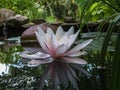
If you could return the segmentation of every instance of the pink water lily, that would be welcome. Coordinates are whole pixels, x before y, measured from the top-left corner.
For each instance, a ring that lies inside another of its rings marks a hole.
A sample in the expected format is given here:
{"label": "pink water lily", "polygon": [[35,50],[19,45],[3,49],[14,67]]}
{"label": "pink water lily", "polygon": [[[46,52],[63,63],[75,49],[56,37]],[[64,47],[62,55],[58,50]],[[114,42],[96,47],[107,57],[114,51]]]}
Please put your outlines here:
{"label": "pink water lily", "polygon": [[85,47],[93,40],[91,39],[87,40],[82,43],[81,43],[77,45],[71,49],[71,47],[74,43],[79,33],[79,31],[75,33],[74,32],[74,28],[72,27],[66,32],[63,30],[61,26],[57,29],[56,33],[54,33],[52,29],[48,28],[46,33],[39,27],[37,27],[38,31],[35,32],[37,38],[40,45],[44,52],[39,52],[32,54],[27,53],[25,52],[20,55],[23,58],[28,58],[32,60],[28,62],[28,65],[33,65],[37,66],[41,64],[45,64],[48,63],[48,66],[47,66],[43,75],[41,79],[40,90],[43,88],[44,84],[44,80],[48,77],[50,76],[54,85],[54,89],[57,90],[58,87],[60,83],[61,81],[61,83],[64,87],[68,87],[70,81],[74,88],[78,89],[76,81],[77,76],[76,76],[75,72],[69,64],[87,64],[87,62],[79,57],[82,55],[86,54],[86,52],[82,50]]}

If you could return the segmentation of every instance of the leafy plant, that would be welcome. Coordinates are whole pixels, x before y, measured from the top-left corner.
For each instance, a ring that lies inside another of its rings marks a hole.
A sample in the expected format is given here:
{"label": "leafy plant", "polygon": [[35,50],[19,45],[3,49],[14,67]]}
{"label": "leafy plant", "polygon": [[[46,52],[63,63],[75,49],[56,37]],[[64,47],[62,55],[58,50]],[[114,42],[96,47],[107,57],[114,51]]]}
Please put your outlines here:
{"label": "leafy plant", "polygon": [[108,17],[110,21],[110,23],[107,30],[107,34],[104,40],[104,42],[102,46],[100,59],[100,63],[103,67],[105,63],[105,58],[108,46],[109,41],[114,29],[117,29],[115,28],[118,24],[117,34],[118,33],[116,41],[116,45],[115,50],[114,57],[112,61],[113,65],[112,66],[112,72],[111,87],[112,87],[111,90],[119,90],[120,88],[119,86],[120,82],[120,73],[116,70],[119,70],[119,65],[120,67],[119,63],[120,64],[119,60],[120,56],[119,58],[120,53],[120,49],[119,49],[120,47],[119,42],[120,36],[119,38],[120,34],[119,36],[120,30],[119,31],[120,27],[119,29],[120,25],[119,27],[120,23],[120,1],[118,0],[101,0],[102,2],[109,6],[109,8],[112,8],[110,9],[115,11],[115,14],[110,16],[111,17]]}
{"label": "leafy plant", "polygon": [[21,14],[26,16],[29,17],[30,21],[32,19],[45,18],[46,16],[46,14],[44,10],[44,6],[39,4],[37,1],[38,0],[29,0],[31,1],[25,0],[0,0],[0,4],[1,8],[6,8],[11,9],[17,13],[17,14]]}
{"label": "leafy plant", "polygon": [[[119,40],[120,40],[120,30],[118,31],[117,39],[116,39],[117,43],[116,42],[115,55],[114,55],[114,59],[113,58],[112,81],[111,81],[111,85],[112,85],[111,90],[119,90],[120,89],[120,72],[118,71],[120,67],[120,43]],[[120,18],[119,18],[120,19]],[[119,29],[120,29],[120,28]]]}

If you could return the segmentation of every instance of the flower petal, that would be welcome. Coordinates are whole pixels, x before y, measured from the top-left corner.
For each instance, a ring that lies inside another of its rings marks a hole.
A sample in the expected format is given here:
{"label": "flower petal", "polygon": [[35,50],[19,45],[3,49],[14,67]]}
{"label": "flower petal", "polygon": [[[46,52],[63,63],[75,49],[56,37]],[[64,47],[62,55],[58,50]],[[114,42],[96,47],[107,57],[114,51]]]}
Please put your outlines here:
{"label": "flower petal", "polygon": [[76,88],[74,89],[78,90],[78,88],[76,80],[77,79],[79,78],[77,77],[75,72],[68,64],[68,69],[66,69],[67,76],[70,81],[70,82],[73,86],[73,88]]}
{"label": "flower petal", "polygon": [[56,53],[57,56],[60,56],[65,53],[63,52],[66,52],[66,46],[67,45],[63,44],[61,45],[57,48]]}
{"label": "flower petal", "polygon": [[62,60],[63,58],[65,62],[68,63],[69,63],[82,64],[86,64],[88,63],[84,60],[79,58],[69,57],[62,57]]}
{"label": "flower petal", "polygon": [[45,38],[44,36],[45,40],[45,43],[50,51],[51,52],[55,52],[56,48],[57,50],[58,44],[58,43],[53,31],[49,28],[48,27],[47,33]]}
{"label": "flower petal", "polygon": [[77,33],[70,36],[69,39],[68,43],[67,44],[67,51],[69,49],[76,39],[79,33],[79,30]]}
{"label": "flower petal", "polygon": [[55,36],[56,35],[52,35],[52,39],[51,37],[52,41],[51,39],[52,47],[52,49],[56,50],[58,47],[58,42]]}
{"label": "flower petal", "polygon": [[71,27],[70,28],[65,34],[65,36],[69,36],[73,34],[74,34],[74,27],[73,26]]}
{"label": "flower petal", "polygon": [[75,52],[71,54],[67,55],[66,54],[63,56],[75,57],[79,56],[84,55],[88,52],[84,51],[77,51],[79,52]]}
{"label": "flower petal", "polygon": [[56,70],[55,72],[57,73],[59,80],[64,87],[67,88],[69,84],[69,80],[66,73],[66,69],[68,69],[67,66],[67,64],[66,63],[58,62],[56,64],[56,68],[55,66]]}
{"label": "flower petal", "polygon": [[52,78],[53,82],[52,80],[54,86],[54,90],[58,90],[59,84],[59,80],[58,76],[56,72],[54,72],[54,77]]}
{"label": "flower petal", "polygon": [[43,49],[38,46],[29,46],[31,47],[27,46],[29,47],[25,46],[24,45],[24,50],[30,52],[34,53],[35,52],[44,52]]}
{"label": "flower petal", "polygon": [[81,65],[75,64],[70,64],[71,68],[72,66],[73,68],[78,70],[82,72],[88,76],[92,76],[86,69],[85,71],[85,67],[84,69]]}
{"label": "flower petal", "polygon": [[59,45],[66,44],[69,42],[69,37],[68,36],[64,36],[60,39],[62,40],[59,40],[58,44],[59,42]]}
{"label": "flower petal", "polygon": [[19,55],[23,58],[36,59],[42,59],[50,57],[50,56],[51,55],[47,54],[41,52],[38,52],[34,54],[30,55],[30,54],[27,53],[29,52],[24,52]]}
{"label": "flower petal", "polygon": [[57,28],[56,35],[57,40],[60,40],[65,33],[65,32],[61,26],[60,26]]}
{"label": "flower petal", "polygon": [[74,30],[72,26],[67,33],[66,31],[64,35],[63,35],[59,41],[60,46],[62,44],[67,44],[69,42],[71,34],[72,35],[73,34],[74,36],[73,32],[74,34]]}
{"label": "flower petal", "polygon": [[89,39],[89,40],[82,42],[84,43],[79,44],[72,49],[67,52],[66,55],[69,55],[79,51],[88,45],[92,40],[93,39]]}
{"label": "flower petal", "polygon": [[47,33],[45,33],[49,36],[54,35],[54,33],[52,29],[51,28],[47,28]]}
{"label": "flower petal", "polygon": [[47,48],[48,51],[47,51],[51,56],[55,56],[56,55],[57,43],[55,46],[55,41],[53,44],[52,42],[54,41],[52,41],[49,43],[45,42],[45,44]]}
{"label": "flower petal", "polygon": [[49,51],[45,44],[45,38],[42,36],[37,33],[39,32],[35,32],[36,35],[39,43],[43,50],[48,53]]}
{"label": "flower petal", "polygon": [[38,34],[43,35],[45,35],[45,32],[38,26],[37,25]]}
{"label": "flower petal", "polygon": [[47,58],[43,60],[42,59],[40,60],[32,60],[28,62],[28,66],[33,67],[33,66],[37,66],[41,64],[51,63],[53,60],[52,58]]}

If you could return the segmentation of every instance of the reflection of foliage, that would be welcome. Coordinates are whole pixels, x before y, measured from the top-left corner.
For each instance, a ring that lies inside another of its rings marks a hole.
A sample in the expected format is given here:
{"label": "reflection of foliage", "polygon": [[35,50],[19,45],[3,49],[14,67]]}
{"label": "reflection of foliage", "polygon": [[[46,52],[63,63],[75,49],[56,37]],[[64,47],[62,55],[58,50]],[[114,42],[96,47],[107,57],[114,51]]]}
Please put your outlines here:
{"label": "reflection of foliage", "polygon": [[9,71],[10,75],[6,75],[0,76],[0,87],[1,85],[0,89],[5,90],[17,89],[15,90],[20,89],[23,90],[21,89],[26,90],[34,90],[38,89],[39,85],[39,82],[40,76],[42,72],[42,70],[39,70],[42,68],[29,68],[31,67],[17,68],[12,66],[8,67],[11,69]]}
{"label": "reflection of foliage", "polygon": [[23,48],[20,46],[12,46],[14,47],[10,47],[8,52],[0,51],[0,62],[3,63],[16,63],[18,61],[19,57],[20,51],[23,51]]}
{"label": "reflection of foliage", "polygon": [[[83,58],[88,59],[89,64],[86,66],[88,71],[92,74],[92,76],[90,80],[92,80],[94,77],[95,81],[94,79],[92,83],[96,86],[95,87],[96,89],[94,90],[103,90],[103,88],[107,88],[105,89],[108,90],[110,89],[110,84],[111,80],[110,80],[112,75],[111,74],[112,68],[112,64],[113,56],[114,52],[107,52],[106,59],[105,58],[106,62],[105,60],[105,65],[106,66],[102,67],[99,62],[100,53],[101,52],[92,50],[88,52],[88,56],[87,54],[86,57]],[[102,86],[105,81],[104,87]]]}
{"label": "reflection of foliage", "polygon": [[[44,69],[40,67],[33,67],[35,68],[31,67],[33,68],[28,67],[18,68],[12,66],[8,67],[10,68],[10,74],[5,75],[1,76],[0,77],[0,87],[1,85],[0,89],[3,90],[11,90],[16,89],[16,90],[20,89],[23,90],[21,89],[26,90],[37,90],[39,87],[40,80],[41,74],[42,74]],[[85,76],[84,74],[80,73],[81,74],[79,78],[81,78],[81,80],[79,84],[80,86],[78,87],[82,89],[80,90],[88,90],[84,88],[87,86],[89,87],[89,90],[96,90],[97,87],[93,85],[91,88],[91,82],[95,84],[96,81],[98,84],[97,78],[95,81],[95,78],[90,78]],[[45,86],[43,90],[53,90],[51,85],[51,81],[50,80],[46,80],[45,82]],[[72,87],[70,86],[66,89],[70,90]],[[60,90],[65,90],[62,86]],[[86,83],[87,83],[87,85],[83,84]],[[82,87],[81,85],[82,83]],[[100,90],[99,88],[98,90]]]}

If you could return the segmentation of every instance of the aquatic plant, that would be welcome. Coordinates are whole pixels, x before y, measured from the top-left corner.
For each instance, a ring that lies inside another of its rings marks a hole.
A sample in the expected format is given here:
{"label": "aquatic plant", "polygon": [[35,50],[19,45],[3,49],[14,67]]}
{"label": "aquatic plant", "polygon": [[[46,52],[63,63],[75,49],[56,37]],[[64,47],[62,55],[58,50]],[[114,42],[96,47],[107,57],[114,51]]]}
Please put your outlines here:
{"label": "aquatic plant", "polygon": [[43,75],[41,79],[40,90],[43,88],[45,79],[50,76],[54,86],[54,89],[57,90],[60,83],[66,88],[67,88],[69,84],[69,80],[73,87],[74,88],[78,89],[78,88],[77,84],[76,79],[79,79],[78,78],[74,70],[69,64],[87,64],[87,62],[79,57],[80,56],[86,54],[86,52],[82,50],[85,47],[93,40],[91,39],[90,39],[79,44],[71,49],[70,49],[73,44],[75,41],[79,33],[79,31],[75,33],[74,32],[74,28],[72,27],[66,32],[61,28],[63,27],[58,27],[58,28],[55,35],[52,29],[48,28],[46,33],[39,27],[38,26],[38,31],[35,32],[36,35],[39,43],[42,48],[44,52],[39,52],[32,54],[29,53],[31,52],[23,52],[20,56],[23,58],[27,58],[31,60],[28,63],[28,65],[33,65],[37,66],[41,64],[45,64],[48,63],[48,64]]}

